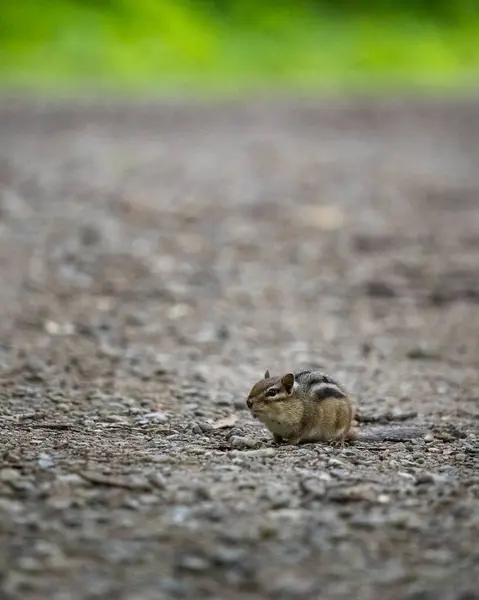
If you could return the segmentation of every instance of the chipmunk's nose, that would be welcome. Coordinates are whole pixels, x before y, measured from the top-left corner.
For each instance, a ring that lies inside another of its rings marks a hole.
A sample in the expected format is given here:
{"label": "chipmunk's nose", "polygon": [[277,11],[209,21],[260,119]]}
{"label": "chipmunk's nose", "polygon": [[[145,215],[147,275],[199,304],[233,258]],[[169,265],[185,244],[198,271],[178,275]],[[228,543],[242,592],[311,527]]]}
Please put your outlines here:
{"label": "chipmunk's nose", "polygon": [[246,401],[246,403],[249,409],[250,407],[251,409],[253,402],[252,400],[249,396]]}

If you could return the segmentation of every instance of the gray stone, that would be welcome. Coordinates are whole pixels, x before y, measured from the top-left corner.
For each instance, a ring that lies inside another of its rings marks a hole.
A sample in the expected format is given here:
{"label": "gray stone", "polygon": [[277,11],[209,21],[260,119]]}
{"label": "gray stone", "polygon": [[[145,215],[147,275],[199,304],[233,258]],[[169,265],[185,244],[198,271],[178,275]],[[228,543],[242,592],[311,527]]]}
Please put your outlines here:
{"label": "gray stone", "polygon": [[257,440],[252,438],[237,436],[231,436],[230,441],[232,448],[237,449],[242,449],[255,448],[257,445]]}
{"label": "gray stone", "polygon": [[177,562],[177,568],[181,570],[199,572],[207,570],[210,565],[210,563],[207,558],[196,555],[190,554],[187,554],[180,556]]}
{"label": "gray stone", "polygon": [[11,481],[16,480],[19,478],[21,474],[19,470],[10,468],[4,468],[0,470],[0,481],[8,482]]}
{"label": "gray stone", "polygon": [[41,453],[38,458],[38,464],[40,468],[45,470],[50,469],[54,466],[54,462],[52,458],[49,454],[45,453]]}

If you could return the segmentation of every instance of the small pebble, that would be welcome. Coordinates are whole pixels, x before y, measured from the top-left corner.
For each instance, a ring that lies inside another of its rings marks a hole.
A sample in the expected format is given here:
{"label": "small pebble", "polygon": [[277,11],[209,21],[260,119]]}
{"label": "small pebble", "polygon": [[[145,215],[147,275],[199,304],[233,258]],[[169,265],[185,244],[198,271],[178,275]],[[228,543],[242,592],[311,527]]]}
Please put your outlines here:
{"label": "small pebble", "polygon": [[146,505],[152,505],[157,503],[158,501],[158,497],[154,494],[141,494],[138,499],[141,504]]}
{"label": "small pebble", "polygon": [[233,437],[234,436],[240,437],[244,437],[244,431],[239,428],[233,427],[232,429],[227,432],[226,437],[229,438]]}
{"label": "small pebble", "polygon": [[159,473],[152,473],[149,477],[149,482],[157,488],[162,490],[166,489],[167,485],[165,478]]}
{"label": "small pebble", "polygon": [[108,422],[114,423],[127,424],[128,423],[128,419],[126,417],[119,415],[112,414],[110,415],[105,416],[105,421]]}
{"label": "small pebble", "polygon": [[349,476],[349,472],[343,469],[332,469],[330,472],[331,476],[335,477],[337,479],[344,479],[348,477]]}
{"label": "small pebble", "polygon": [[325,483],[319,479],[313,478],[309,478],[300,481],[300,486],[303,492],[310,496],[314,498],[321,498],[325,495],[326,489]]}
{"label": "small pebble", "polygon": [[16,469],[9,468],[5,468],[0,471],[0,480],[6,482],[15,480],[19,478],[20,476],[20,472]]}
{"label": "small pebble", "polygon": [[[187,596],[188,585],[186,581],[179,579],[171,577],[162,578],[161,583],[161,587],[168,595],[168,597],[178,598],[182,598]],[[139,595],[138,599],[141,597]]]}
{"label": "small pebble", "polygon": [[414,476],[407,472],[401,471],[396,474],[399,476],[399,477],[410,480],[414,480]]}
{"label": "small pebble", "polygon": [[435,482],[435,479],[433,474],[429,473],[423,473],[419,475],[418,475],[415,480],[416,485],[425,484],[431,484]]}
{"label": "small pebble", "polygon": [[130,497],[125,497],[123,500],[123,507],[128,508],[132,510],[137,510],[140,508],[140,504],[138,500],[136,498]]}
{"label": "small pebble", "polygon": [[245,451],[233,450],[229,453],[233,456],[242,457],[242,458],[249,457],[271,457],[275,456],[277,452],[274,448],[265,448],[263,449],[249,450]]}
{"label": "small pebble", "polygon": [[171,461],[171,456],[167,454],[155,454],[150,457],[150,461],[157,463],[170,463]]}
{"label": "small pebble", "polygon": [[431,360],[439,358],[439,354],[435,348],[426,344],[422,344],[417,346],[410,349],[406,354],[407,358],[414,360]]}
{"label": "small pebble", "polygon": [[347,488],[342,487],[331,490],[328,496],[331,500],[338,502],[349,502],[366,501],[373,502],[377,499],[373,489],[369,486],[363,485],[355,485],[357,486],[345,487]]}
{"label": "small pebble", "polygon": [[257,443],[255,439],[239,436],[231,436],[230,441],[232,448],[239,449],[243,449],[252,448],[256,447]]}
{"label": "small pebble", "polygon": [[205,558],[195,555],[184,555],[179,558],[177,563],[177,567],[181,570],[193,571],[198,572],[208,569],[209,565],[209,561]]}
{"label": "small pebble", "polygon": [[334,458],[330,458],[329,460],[328,458],[328,466],[332,466],[343,467],[345,466],[345,463],[342,461],[338,459]]}
{"label": "small pebble", "polygon": [[158,411],[149,413],[143,415],[143,419],[144,418],[155,423],[166,423],[169,419],[169,418],[167,414],[161,411]]}
{"label": "small pebble", "polygon": [[243,557],[245,553],[243,549],[239,548],[219,546],[221,547],[216,548],[214,552],[212,557],[215,563],[219,565],[226,566],[231,566],[237,564]]}
{"label": "small pebble", "polygon": [[70,473],[63,475],[59,475],[57,478],[58,481],[68,485],[75,486],[84,486],[85,484],[85,480],[81,477],[78,475],[74,473]]}
{"label": "small pebble", "polygon": [[45,469],[46,470],[51,468],[54,466],[54,462],[51,456],[46,453],[41,453],[38,458],[38,465],[41,469]]}
{"label": "small pebble", "polygon": [[35,484],[31,481],[24,479],[14,479],[9,482],[11,487],[17,491],[29,493],[35,492],[36,488]]}
{"label": "small pebble", "polygon": [[195,425],[199,428],[201,433],[208,433],[212,431],[213,430],[213,426],[209,423],[201,421],[198,421]]}
{"label": "small pebble", "polygon": [[17,564],[19,569],[26,571],[39,571],[44,568],[41,560],[35,558],[30,556],[23,556],[18,559]]}
{"label": "small pebble", "polygon": [[65,510],[71,507],[75,500],[76,499],[66,496],[53,496],[48,498],[46,502],[47,506],[48,506],[57,510]]}

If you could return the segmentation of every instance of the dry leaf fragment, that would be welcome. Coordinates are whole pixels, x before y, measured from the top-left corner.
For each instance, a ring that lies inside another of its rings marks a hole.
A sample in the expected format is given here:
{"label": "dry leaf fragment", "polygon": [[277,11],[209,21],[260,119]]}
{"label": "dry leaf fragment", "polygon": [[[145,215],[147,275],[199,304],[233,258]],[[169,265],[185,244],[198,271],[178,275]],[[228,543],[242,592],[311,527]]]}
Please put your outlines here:
{"label": "dry leaf fragment", "polygon": [[305,224],[325,230],[336,230],[341,228],[344,223],[344,215],[338,206],[331,205],[315,205],[307,207],[303,207],[300,212],[300,216]]}
{"label": "dry leaf fragment", "polygon": [[237,421],[237,417],[234,413],[224,418],[222,418],[216,421],[212,424],[214,430],[215,429],[219,429],[224,428],[233,427]]}

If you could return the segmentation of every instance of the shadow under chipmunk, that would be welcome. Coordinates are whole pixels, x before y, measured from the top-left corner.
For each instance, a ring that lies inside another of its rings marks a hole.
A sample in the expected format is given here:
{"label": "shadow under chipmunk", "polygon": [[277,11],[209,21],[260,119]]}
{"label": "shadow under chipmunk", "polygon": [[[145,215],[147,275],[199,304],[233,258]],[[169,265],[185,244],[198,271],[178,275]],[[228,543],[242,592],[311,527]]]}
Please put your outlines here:
{"label": "shadow under chipmunk", "polygon": [[[384,441],[401,442],[423,436],[425,432],[423,428],[410,426],[378,426],[364,430],[353,428],[353,408],[346,390],[332,377],[323,372],[307,370],[276,377],[271,377],[268,369],[263,378],[252,387],[246,401],[248,408],[253,416],[261,421],[273,435],[274,443],[296,445],[306,443],[322,442],[339,446],[354,442],[380,442]],[[368,419],[359,416],[359,421]]]}

